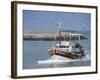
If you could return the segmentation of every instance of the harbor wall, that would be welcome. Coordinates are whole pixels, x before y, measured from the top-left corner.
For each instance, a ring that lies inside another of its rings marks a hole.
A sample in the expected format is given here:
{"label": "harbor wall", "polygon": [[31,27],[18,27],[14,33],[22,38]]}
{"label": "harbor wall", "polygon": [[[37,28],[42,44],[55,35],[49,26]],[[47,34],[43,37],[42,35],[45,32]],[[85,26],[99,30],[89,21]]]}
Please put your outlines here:
{"label": "harbor wall", "polygon": [[[70,38],[69,34],[78,34],[80,33],[72,32],[61,32],[61,34],[62,35],[58,36],[59,33],[55,32],[27,32],[26,34],[26,31],[23,35],[23,39],[26,40],[34,40],[39,41],[37,40],[49,41],[56,40],[54,41],[61,40],[69,40]],[[71,40],[78,40],[79,37],[77,36],[71,36]],[[82,35],[81,34],[80,39],[88,39]]]}

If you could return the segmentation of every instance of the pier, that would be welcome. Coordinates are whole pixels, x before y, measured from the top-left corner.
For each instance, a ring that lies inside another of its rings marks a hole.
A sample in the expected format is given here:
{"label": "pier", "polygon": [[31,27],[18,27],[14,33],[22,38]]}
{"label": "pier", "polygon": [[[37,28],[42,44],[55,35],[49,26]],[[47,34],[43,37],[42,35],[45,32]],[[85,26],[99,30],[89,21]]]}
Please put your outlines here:
{"label": "pier", "polygon": [[[34,40],[39,41],[37,40],[41,41],[39,40],[45,41],[49,41],[56,40],[54,41],[61,40],[69,40],[69,35],[72,34],[79,34],[81,33],[75,32],[67,32],[63,31],[61,32],[61,36],[58,36],[58,33],[55,31],[49,32],[51,31],[47,32],[46,31],[44,32],[24,32],[24,34],[23,39],[26,40]],[[88,39],[82,35],[80,37],[80,39]],[[77,40],[78,37],[76,36],[75,38],[75,36],[71,39],[73,40]]]}

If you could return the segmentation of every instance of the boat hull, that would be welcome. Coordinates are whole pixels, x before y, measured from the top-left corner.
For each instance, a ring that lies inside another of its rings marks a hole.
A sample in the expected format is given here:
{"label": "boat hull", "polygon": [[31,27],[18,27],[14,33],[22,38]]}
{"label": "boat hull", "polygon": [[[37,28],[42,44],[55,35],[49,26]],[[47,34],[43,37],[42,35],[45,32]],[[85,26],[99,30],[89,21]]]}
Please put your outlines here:
{"label": "boat hull", "polygon": [[56,50],[51,50],[47,53],[50,53],[51,57],[53,55],[57,55],[69,58],[76,59],[80,59],[84,57],[85,57],[84,51],[76,52],[65,51],[67,52],[59,50],[54,49]]}

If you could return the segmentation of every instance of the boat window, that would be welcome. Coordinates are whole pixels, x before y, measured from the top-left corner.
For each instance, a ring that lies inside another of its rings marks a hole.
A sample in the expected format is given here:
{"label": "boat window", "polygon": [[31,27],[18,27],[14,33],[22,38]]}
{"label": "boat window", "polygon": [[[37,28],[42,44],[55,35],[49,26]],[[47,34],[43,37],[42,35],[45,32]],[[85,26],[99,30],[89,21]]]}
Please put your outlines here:
{"label": "boat window", "polygon": [[69,46],[57,46],[60,48],[69,48]]}

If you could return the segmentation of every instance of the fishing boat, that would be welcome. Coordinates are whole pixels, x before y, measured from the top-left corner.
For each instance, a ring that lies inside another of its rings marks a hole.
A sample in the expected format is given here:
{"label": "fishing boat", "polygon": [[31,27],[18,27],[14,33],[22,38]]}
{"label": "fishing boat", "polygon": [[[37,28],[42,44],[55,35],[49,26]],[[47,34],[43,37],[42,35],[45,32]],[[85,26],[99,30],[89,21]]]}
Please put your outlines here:
{"label": "fishing boat", "polygon": [[[85,55],[82,45],[80,43],[80,38],[82,35],[83,34],[75,33],[70,33],[66,35],[70,37],[69,38],[68,40],[63,40],[63,41],[59,39],[59,40],[57,44],[55,44],[52,48],[48,50],[48,53],[52,56],[57,55],[68,58],[75,59],[83,59],[81,58],[85,57]],[[59,37],[60,38],[62,35],[62,31],[61,26],[62,26],[60,22],[59,27],[59,28],[57,32]],[[78,38],[76,42],[75,43],[72,39],[73,37],[77,37]]]}

